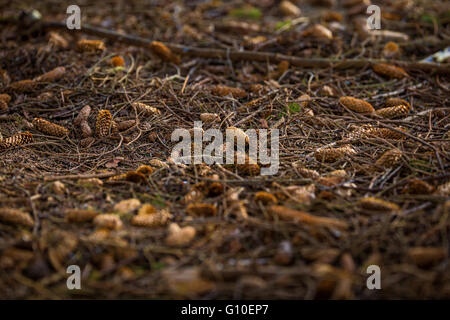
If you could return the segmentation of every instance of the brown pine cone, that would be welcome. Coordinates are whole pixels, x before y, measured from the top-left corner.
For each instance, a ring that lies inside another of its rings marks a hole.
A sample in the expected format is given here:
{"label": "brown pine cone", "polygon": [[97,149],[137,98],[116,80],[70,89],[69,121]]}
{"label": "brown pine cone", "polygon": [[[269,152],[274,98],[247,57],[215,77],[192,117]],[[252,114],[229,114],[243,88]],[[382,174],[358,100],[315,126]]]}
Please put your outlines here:
{"label": "brown pine cone", "polygon": [[376,110],[376,114],[377,114],[382,117],[388,119],[394,118],[405,115],[409,113],[409,110],[407,106],[403,105],[397,105],[399,106],[388,107]]}
{"label": "brown pine cone", "polygon": [[168,222],[171,217],[171,216],[167,211],[163,210],[162,210],[152,214],[140,214],[132,217],[131,221],[130,221],[132,225],[140,227],[145,227],[149,228],[154,227],[159,227],[164,225]]}
{"label": "brown pine cone", "polygon": [[53,123],[44,119],[40,118],[34,118],[32,123],[35,129],[41,132],[51,136],[62,137],[66,136],[69,134],[69,130],[66,128],[62,126]]}
{"label": "brown pine cone", "polygon": [[157,114],[157,115],[161,114],[160,110],[154,107],[138,102],[133,103],[133,105],[136,109],[138,113],[141,113],[145,115],[152,115]]}
{"label": "brown pine cone", "polygon": [[363,100],[348,96],[344,96],[339,99],[339,101],[342,105],[351,110],[355,112],[362,113],[371,113],[375,111],[372,105],[369,103]]}
{"label": "brown pine cone", "polygon": [[89,137],[82,139],[80,142],[80,146],[83,148],[87,148],[91,146],[95,141],[95,138],[91,137]]}
{"label": "brown pine cone", "polygon": [[81,109],[76,118],[75,117],[73,124],[79,126],[83,121],[87,121],[91,111],[91,108],[88,104]]}
{"label": "brown pine cone", "polygon": [[400,208],[397,204],[377,198],[373,197],[367,197],[360,199],[359,203],[362,208],[364,209],[376,211],[396,211],[400,209]]}
{"label": "brown pine cone", "polygon": [[26,144],[32,142],[33,138],[31,133],[27,131],[26,132],[22,132],[14,135],[3,140],[0,140],[0,150],[8,149],[12,147],[21,145]]}
{"label": "brown pine cone", "polygon": [[434,192],[435,190],[434,186],[433,186],[426,182],[416,178],[414,178],[409,180],[405,186],[402,191],[402,193],[413,194],[430,194]]}
{"label": "brown pine cone", "polygon": [[319,161],[328,162],[334,162],[346,156],[355,154],[356,152],[351,146],[347,145],[346,146],[335,148],[325,148],[316,150],[314,154],[315,158]]}
{"label": "brown pine cone", "polygon": [[9,103],[11,99],[10,95],[6,94],[0,94],[0,111],[4,111],[8,110],[8,103]]}
{"label": "brown pine cone", "polygon": [[77,49],[82,52],[92,52],[103,51],[105,48],[105,44],[103,41],[99,40],[91,40],[83,39],[78,41],[77,45]]}
{"label": "brown pine cone", "polygon": [[66,212],[66,217],[67,221],[72,222],[89,222],[93,220],[99,213],[98,212],[94,210],[80,209],[68,209]]}
{"label": "brown pine cone", "polygon": [[82,121],[80,125],[80,130],[82,134],[83,138],[87,138],[92,136],[92,130],[89,125],[87,121]]}
{"label": "brown pine cone", "polygon": [[34,81],[39,82],[53,82],[63,77],[66,71],[66,69],[65,68],[61,66],[54,69],[35,78]]}
{"label": "brown pine cone", "polygon": [[402,105],[406,106],[408,109],[408,111],[412,109],[411,105],[405,100],[400,98],[388,98],[387,100],[386,98],[385,105],[387,107],[393,107],[397,106]]}
{"label": "brown pine cone", "polygon": [[381,64],[376,64],[372,66],[373,70],[377,73],[383,76],[388,76],[386,77],[392,78],[401,79],[408,76],[407,72],[402,68],[392,65],[380,63]]}
{"label": "brown pine cone", "polygon": [[402,152],[400,150],[396,149],[391,149],[382,154],[380,158],[375,162],[375,165],[381,167],[386,168],[390,168],[397,164],[400,160],[402,156]]}
{"label": "brown pine cone", "polygon": [[111,133],[114,133],[114,126],[115,122],[112,120],[112,116],[110,112],[107,110],[100,110],[97,117],[96,126],[96,132],[97,136],[101,137],[105,137],[111,135]]}
{"label": "brown pine cone", "polygon": [[0,208],[0,221],[11,224],[23,226],[28,227],[33,227],[34,223],[34,222],[30,215],[21,211],[16,209],[6,208]]}
{"label": "brown pine cone", "polygon": [[174,54],[169,48],[162,43],[158,41],[152,41],[150,45],[150,48],[153,53],[158,56],[161,60],[171,62],[177,65],[181,63],[181,60],[179,56]]}
{"label": "brown pine cone", "polygon": [[38,83],[33,80],[28,79],[24,80],[23,80],[11,83],[9,87],[12,90],[20,93],[22,92],[26,92],[31,91],[35,88],[37,84]]}
{"label": "brown pine cone", "polygon": [[196,216],[214,216],[217,214],[217,210],[215,206],[213,204],[201,203],[192,203],[188,205],[186,209],[186,213],[189,215]]}
{"label": "brown pine cone", "polygon": [[212,94],[223,97],[224,96],[226,96],[230,94],[235,98],[243,98],[247,96],[247,92],[240,88],[235,88],[222,85],[217,85],[211,89]]}

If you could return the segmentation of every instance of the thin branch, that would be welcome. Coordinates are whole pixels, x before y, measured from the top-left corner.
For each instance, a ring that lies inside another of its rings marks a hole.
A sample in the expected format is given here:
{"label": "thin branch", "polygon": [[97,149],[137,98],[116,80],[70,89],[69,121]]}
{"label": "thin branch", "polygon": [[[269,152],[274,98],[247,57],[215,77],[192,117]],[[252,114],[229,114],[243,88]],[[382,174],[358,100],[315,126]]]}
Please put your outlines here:
{"label": "thin branch", "polygon": [[[348,59],[342,60],[322,58],[316,58],[310,59],[291,56],[276,53],[264,52],[228,50],[220,49],[191,47],[178,44],[168,43],[163,43],[175,53],[183,56],[187,56],[205,58],[212,58],[237,61],[254,61],[276,63],[283,61],[288,61],[292,66],[308,68],[331,68],[340,70],[347,69],[361,69],[373,64],[386,62],[385,60],[371,59]],[[110,30],[85,24],[79,30],[75,29],[70,32],[78,32],[105,38],[110,40],[140,47],[148,48],[152,40],[136,36],[123,34]],[[394,60],[388,62],[408,70],[420,70],[427,73],[450,74],[450,64],[445,64],[441,65],[430,63],[411,62]],[[37,27],[44,29],[61,29],[67,31],[67,27],[64,22],[52,21],[37,21]],[[6,21],[20,25],[22,24],[20,19],[10,19]]]}

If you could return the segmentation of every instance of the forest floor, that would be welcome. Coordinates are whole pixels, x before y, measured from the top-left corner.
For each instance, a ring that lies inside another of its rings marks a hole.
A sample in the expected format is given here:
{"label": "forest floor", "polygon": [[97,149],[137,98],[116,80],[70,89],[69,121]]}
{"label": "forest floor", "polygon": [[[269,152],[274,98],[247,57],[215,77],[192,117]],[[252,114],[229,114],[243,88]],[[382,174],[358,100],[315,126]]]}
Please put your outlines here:
{"label": "forest floor", "polygon": [[[450,12],[447,1],[373,1],[381,7],[381,31],[376,37],[364,29],[356,18],[367,19],[360,1],[297,1],[301,14],[277,1],[152,1],[151,5],[136,0],[118,1],[1,1],[2,18],[18,16],[22,10],[37,9],[45,21],[64,21],[69,4],[79,4],[82,23],[152,40],[198,48],[276,53],[308,59],[356,59],[369,61],[362,67],[301,67],[294,64],[189,56],[156,55],[154,50],[69,30],[38,30],[4,22],[0,31],[0,93],[11,96],[0,109],[0,242],[0,299],[134,298],[161,299],[188,298],[217,299],[399,299],[450,298],[449,236],[450,226],[450,75],[407,66],[396,79],[371,65],[371,59],[416,62],[450,46]],[[169,158],[175,143],[170,139],[174,129],[192,129],[195,121],[209,117],[203,113],[213,113],[216,121],[204,124],[203,129],[216,128],[224,132],[226,128],[279,130],[279,170],[275,175],[263,176],[251,166],[179,165]],[[123,131],[103,134],[96,133],[98,111],[107,109]],[[66,284],[70,264],[81,267],[81,290],[69,290]],[[381,290],[367,289],[368,265],[380,266]],[[76,43],[82,39],[104,40],[105,48],[94,52],[80,51]],[[94,133],[82,131],[75,120],[86,104],[92,108],[84,122]],[[377,112],[367,112],[368,105],[339,98],[349,96],[369,102]],[[388,106],[399,106],[392,114],[377,111]],[[34,119],[40,117],[69,130],[50,125]],[[39,76],[58,67],[64,67],[43,78]],[[32,140],[22,132],[31,132]]]}

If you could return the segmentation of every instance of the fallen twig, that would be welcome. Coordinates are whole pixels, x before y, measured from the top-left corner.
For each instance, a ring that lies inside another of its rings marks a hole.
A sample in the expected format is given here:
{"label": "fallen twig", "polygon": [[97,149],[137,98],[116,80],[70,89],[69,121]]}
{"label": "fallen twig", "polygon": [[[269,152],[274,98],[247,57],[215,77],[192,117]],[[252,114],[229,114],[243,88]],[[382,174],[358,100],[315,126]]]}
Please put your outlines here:
{"label": "fallen twig", "polygon": [[68,175],[56,176],[48,176],[44,177],[44,181],[48,181],[67,180],[85,179],[96,178],[106,178],[111,177],[117,175],[117,173],[115,172],[107,172],[109,173],[89,174]]}
{"label": "fallen twig", "polygon": [[[360,69],[374,64],[386,62],[387,61],[376,59],[348,59],[342,60],[323,58],[302,58],[275,53],[265,52],[227,50],[221,49],[192,47],[179,44],[167,43],[163,43],[175,53],[184,56],[191,56],[205,58],[212,58],[239,61],[255,61],[275,63],[285,61],[289,62],[292,66],[308,68],[330,68],[342,70],[343,69]],[[75,29],[71,32],[78,32],[97,36],[124,43],[135,46],[148,48],[153,40],[135,36],[123,34],[110,30],[85,24],[78,30]],[[430,63],[411,62],[394,60],[389,62],[390,63],[408,70],[420,70],[427,73],[450,74],[450,64],[439,65]],[[65,22],[51,21],[39,21],[36,22],[37,28],[46,29],[57,29],[68,30]],[[24,23],[19,19],[4,19],[0,22],[13,23],[20,25]]]}

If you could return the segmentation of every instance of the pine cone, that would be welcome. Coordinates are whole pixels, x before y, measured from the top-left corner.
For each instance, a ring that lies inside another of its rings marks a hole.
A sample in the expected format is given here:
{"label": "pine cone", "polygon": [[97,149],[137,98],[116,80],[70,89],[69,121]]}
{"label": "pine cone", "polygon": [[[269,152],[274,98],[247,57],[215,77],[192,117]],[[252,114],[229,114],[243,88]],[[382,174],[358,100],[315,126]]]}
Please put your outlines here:
{"label": "pine cone", "polygon": [[179,64],[181,63],[181,60],[179,56],[172,53],[172,51],[166,46],[162,43],[158,41],[152,41],[150,45],[150,48],[153,53],[158,56],[161,60],[170,62],[178,65]]}
{"label": "pine cone", "polygon": [[312,37],[322,39],[329,39],[329,40],[333,39],[333,36],[332,31],[322,25],[318,24],[316,24],[303,31],[301,36],[306,37]]}
{"label": "pine cone", "polygon": [[73,124],[79,126],[83,121],[87,121],[89,116],[91,112],[91,108],[88,104],[81,109],[76,118],[75,117]]}
{"label": "pine cone", "polygon": [[142,173],[134,171],[130,171],[125,174],[125,180],[130,182],[137,183],[145,183],[146,181],[146,176]]}
{"label": "pine cone", "polygon": [[0,101],[6,101],[4,102],[9,103],[11,99],[11,96],[7,94],[0,94]]}
{"label": "pine cone", "polygon": [[14,135],[3,140],[0,140],[0,150],[8,149],[12,147],[21,145],[26,144],[32,142],[33,138],[31,133],[27,131],[28,132],[22,132],[18,134]]}
{"label": "pine cone", "polygon": [[0,94],[0,111],[4,111],[8,110],[8,103],[9,103],[11,99],[10,95],[6,94]]}
{"label": "pine cone", "polygon": [[[234,152],[234,163],[229,165],[228,164],[224,165],[227,167],[236,168],[238,173],[242,175],[255,176],[259,175],[261,169],[259,165],[255,160],[251,158],[246,154],[242,153],[244,152],[236,151],[238,152]],[[244,154],[244,163],[238,163],[238,157],[241,157],[242,154]]]}
{"label": "pine cone", "polygon": [[26,92],[31,91],[35,88],[37,84],[34,80],[26,79],[27,80],[23,80],[15,82],[10,84],[9,88],[13,90],[14,91],[21,93],[22,92]]}
{"label": "pine cone", "polygon": [[107,110],[102,109],[98,113],[98,114],[96,122],[96,133],[98,137],[106,137],[110,135],[111,133],[115,133],[115,129],[117,128],[114,121],[112,120],[112,116],[110,112]]}
{"label": "pine cone", "polygon": [[69,47],[69,44],[67,40],[56,32],[49,32],[48,39],[48,43],[53,46],[61,48],[66,49]]}
{"label": "pine cone", "polygon": [[400,160],[402,156],[402,152],[400,150],[396,149],[391,149],[382,154],[381,156],[375,163],[376,166],[386,168],[390,168],[397,164]]}
{"label": "pine cone", "polygon": [[69,130],[66,128],[62,126],[53,123],[41,118],[34,118],[32,123],[35,129],[43,133],[51,136],[62,137],[63,137],[69,134]]}
{"label": "pine cone", "polygon": [[105,48],[105,44],[103,41],[99,40],[92,40],[82,39],[77,42],[77,47],[79,51],[84,52],[90,52],[103,51]]}
{"label": "pine cone", "polygon": [[58,67],[54,69],[35,78],[34,81],[39,82],[53,82],[63,77],[66,71],[67,70],[63,67]]}
{"label": "pine cone", "polygon": [[282,1],[279,6],[280,11],[284,14],[282,15],[296,17],[300,16],[301,12],[300,8],[293,4],[292,2],[288,1]]}
{"label": "pine cone", "polygon": [[82,139],[80,142],[80,146],[83,148],[87,148],[91,146],[95,141],[95,138],[91,137],[89,137]]}
{"label": "pine cone", "polygon": [[243,98],[247,96],[247,94],[243,89],[239,88],[234,88],[222,85],[217,85],[211,89],[212,94],[213,94],[217,96],[226,96],[230,94],[235,98]]}
{"label": "pine cone", "polygon": [[317,179],[317,183],[328,187],[332,187],[342,183],[347,179],[345,176],[327,176],[323,177],[319,177],[321,178]]}
{"label": "pine cone", "polygon": [[89,222],[93,220],[99,213],[98,212],[94,210],[74,209],[69,209],[67,210],[66,211],[66,217],[67,221],[72,222]]}
{"label": "pine cone", "polygon": [[0,208],[0,221],[11,224],[18,225],[26,227],[33,227],[34,223],[34,222],[30,215],[21,211],[16,209],[4,208]]}
{"label": "pine cone", "polygon": [[339,99],[340,103],[345,107],[355,112],[362,113],[371,113],[375,111],[372,105],[369,103],[363,100],[348,96],[344,96]]}
{"label": "pine cone", "polygon": [[164,162],[159,159],[155,158],[151,160],[150,160],[149,164],[154,167],[161,168],[168,168],[169,166]]}
{"label": "pine cone", "polygon": [[409,110],[407,106],[403,105],[397,105],[399,106],[390,107],[379,109],[375,113],[384,118],[391,119],[389,118],[394,118],[405,115],[409,113]]}
{"label": "pine cone", "polygon": [[145,183],[146,181],[146,175],[141,172],[134,171],[131,171],[121,174],[108,178],[107,182],[116,182],[127,181],[135,183]]}
{"label": "pine cone", "polygon": [[314,154],[315,158],[319,161],[324,162],[334,162],[346,156],[356,154],[356,152],[351,146],[347,145],[342,147],[336,148],[325,148],[316,150]]}
{"label": "pine cone", "polygon": [[127,173],[122,173],[124,174],[119,174],[108,178],[107,181],[109,182],[113,182],[126,181]]}
{"label": "pine cone", "polygon": [[368,210],[381,211],[398,211],[400,208],[397,204],[377,198],[371,197],[367,197],[366,198],[362,198],[359,202],[361,207]]}
{"label": "pine cone", "polygon": [[[388,128],[377,128],[370,125],[365,125],[358,128],[348,136],[352,139],[370,138],[377,137],[387,139],[399,140],[404,138],[406,136],[396,131],[392,130]],[[398,127],[398,131],[406,132],[406,130],[402,128]]]}
{"label": "pine cone", "polygon": [[[396,131],[392,130],[388,128],[374,128],[376,129],[370,132],[369,133],[381,138],[397,140],[400,140],[405,138],[405,135],[402,134]],[[395,128],[398,129],[399,131],[406,132],[406,130],[402,128]]]}
{"label": "pine cone", "polygon": [[187,206],[186,211],[187,214],[193,216],[214,216],[217,214],[217,210],[215,206],[211,204],[203,203],[192,203]]}
{"label": "pine cone", "polygon": [[443,248],[433,247],[413,247],[408,250],[409,259],[417,265],[421,267],[428,267],[432,265],[436,264],[442,261],[446,258],[447,254],[447,250]]}
{"label": "pine cone", "polygon": [[246,154],[245,163],[243,164],[238,164],[236,165],[238,173],[242,175],[255,176],[259,175],[261,169],[259,165],[252,159],[250,159]]}
{"label": "pine cone", "polygon": [[308,169],[303,167],[297,167],[296,165],[297,172],[302,176],[305,178],[308,178],[314,180],[319,178],[320,176],[320,174],[315,170]]}
{"label": "pine cone", "polygon": [[409,180],[404,188],[403,187],[402,193],[413,194],[430,194],[434,192],[435,190],[434,186],[431,185],[426,182],[416,178],[414,178]]}
{"label": "pine cone", "polygon": [[139,166],[136,170],[136,172],[140,173],[146,176],[148,176],[153,173],[153,168],[147,165],[143,165]]}
{"label": "pine cone", "polygon": [[202,122],[209,123],[218,122],[220,121],[220,117],[215,113],[203,113],[200,115],[200,119]]}
{"label": "pine cone", "polygon": [[122,228],[123,224],[119,216],[115,214],[100,214],[94,218],[94,224],[99,228],[104,228],[112,230],[118,230]]}
{"label": "pine cone", "polygon": [[79,127],[82,134],[83,138],[87,138],[92,136],[92,130],[87,121],[82,121]]}
{"label": "pine cone", "polygon": [[409,112],[412,108],[411,106],[406,100],[399,98],[388,98],[385,102],[385,106],[388,107],[393,107],[397,106],[402,105],[406,106]]}
{"label": "pine cone", "polygon": [[152,107],[143,103],[138,102],[134,102],[133,105],[139,113],[143,113],[145,115],[152,115],[157,114],[157,115],[161,114],[160,110],[154,107]]}
{"label": "pine cone", "polygon": [[375,72],[381,75],[391,78],[401,79],[408,76],[407,72],[402,68],[392,65],[380,63],[381,64],[376,64],[372,67]]}
{"label": "pine cone", "polygon": [[272,194],[268,192],[262,191],[255,193],[254,198],[255,202],[260,202],[264,204],[265,205],[272,204],[276,204],[278,201],[275,195]]}
{"label": "pine cone", "polygon": [[245,131],[239,128],[235,127],[227,127],[226,130],[226,134],[231,136],[232,135],[235,137],[234,142],[236,148],[236,144],[241,140],[245,142],[247,145],[249,142],[249,137],[245,132]]}
{"label": "pine cone", "polygon": [[171,216],[167,211],[163,210],[162,210],[152,214],[140,214],[132,217],[131,222],[131,224],[135,226],[151,228],[152,227],[159,227],[164,225],[170,220]]}

